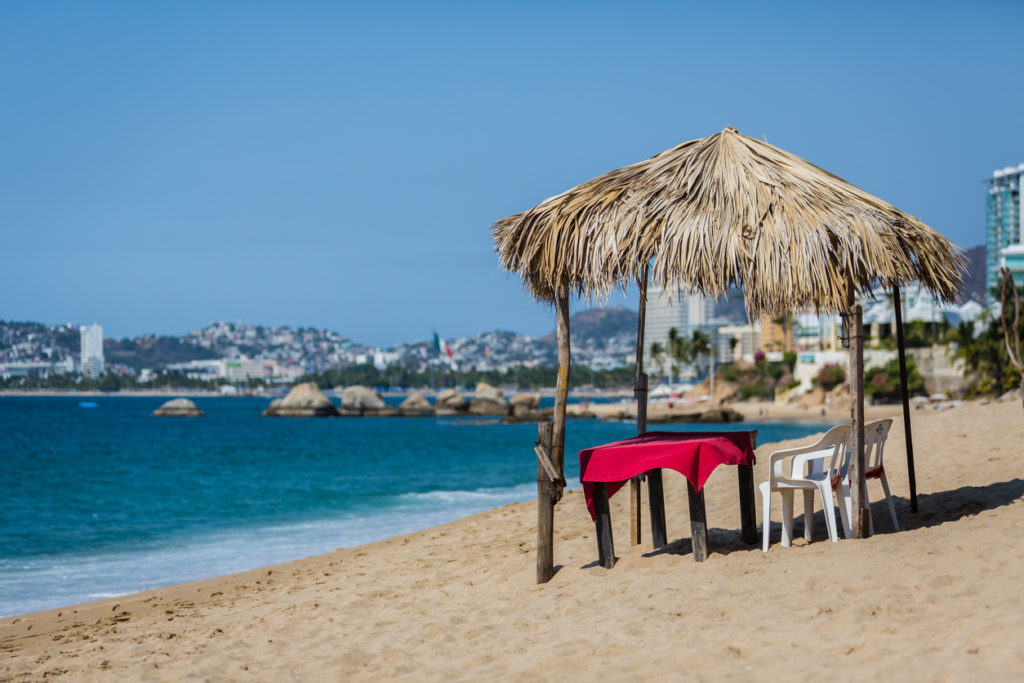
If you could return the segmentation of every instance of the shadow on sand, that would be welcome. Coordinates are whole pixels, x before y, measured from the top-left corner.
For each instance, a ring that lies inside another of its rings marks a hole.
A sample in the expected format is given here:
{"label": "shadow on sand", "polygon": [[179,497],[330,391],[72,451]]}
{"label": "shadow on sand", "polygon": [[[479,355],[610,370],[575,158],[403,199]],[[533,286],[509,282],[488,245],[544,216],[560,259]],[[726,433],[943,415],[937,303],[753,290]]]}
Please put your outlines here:
{"label": "shadow on sand", "polygon": [[[910,512],[910,498],[892,496],[902,531],[935,526],[956,521],[983,511],[1006,506],[1024,498],[1024,479],[1017,478],[980,487],[968,486],[918,496],[919,510],[916,514]],[[752,545],[744,544],[739,529],[708,528],[708,553],[723,555],[744,551],[760,550],[762,527],[758,526],[758,543]],[[894,533],[886,501],[882,498],[871,503],[876,535]],[[643,557],[655,557],[661,555],[692,555],[692,544],[689,537],[673,539],[664,547],[644,553]],[[828,539],[824,513],[819,507],[814,514],[812,539],[819,541]],[[804,534],[802,508],[798,498],[794,519],[793,539],[803,538]],[[781,536],[781,523],[772,521],[769,531],[771,545],[779,543]],[[598,566],[596,561],[585,566],[585,568]],[[871,493],[881,494],[873,489]],[[839,532],[842,539],[841,524]]]}

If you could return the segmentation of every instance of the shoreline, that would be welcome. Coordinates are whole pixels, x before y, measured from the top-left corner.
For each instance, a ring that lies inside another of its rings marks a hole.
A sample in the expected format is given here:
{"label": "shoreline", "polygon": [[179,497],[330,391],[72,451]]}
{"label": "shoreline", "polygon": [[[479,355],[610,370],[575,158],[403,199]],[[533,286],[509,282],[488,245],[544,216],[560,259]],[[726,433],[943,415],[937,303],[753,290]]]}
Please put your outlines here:
{"label": "shoreline", "polygon": [[[744,415],[746,420],[768,421],[776,419],[794,419],[803,421],[849,419],[849,406],[822,412],[820,407],[812,408],[792,404],[767,401],[738,401],[723,404],[699,403],[677,403],[680,413],[715,407],[728,407]],[[63,390],[0,390],[0,399],[7,397],[58,397],[153,398],[174,397],[197,398],[278,398],[281,392],[249,392],[234,394],[199,391],[127,390],[115,392],[90,391],[74,392]],[[588,409],[599,414],[633,406],[632,392],[627,390],[602,392],[570,392],[569,397],[585,401],[601,398],[611,399],[606,403],[589,404]],[[902,404],[865,404],[866,415],[869,420],[902,414]],[[391,391],[381,392],[381,396],[393,398],[407,396],[412,390],[404,392]],[[555,390],[545,389],[530,393],[538,393],[543,398],[552,398]],[[657,410],[665,405],[665,401],[649,401],[649,410]],[[473,390],[464,390],[463,395],[472,396]],[[611,402],[612,399],[625,397],[625,401]],[[334,395],[334,390],[327,390],[328,395]],[[434,394],[425,390],[427,397]]]}
{"label": "shoreline", "polygon": [[[1024,419],[1018,402],[977,401],[946,411],[922,411],[912,414],[921,511],[909,514],[902,427],[894,423],[886,449],[886,466],[903,530],[894,534],[876,483],[870,487],[877,535],[861,541],[827,542],[819,503],[812,543],[798,538],[790,549],[779,545],[779,501],[772,501],[772,546],[767,554],[738,540],[734,476],[716,471],[706,485],[710,557],[699,565],[690,556],[685,485],[676,474],[665,476],[670,546],[652,553],[645,521],[641,546],[628,545],[626,494],[611,498],[618,563],[609,571],[596,566],[594,531],[579,490],[568,490],[555,511],[555,578],[546,585],[535,585],[536,501],[509,504],[426,530],[279,565],[114,598],[0,619],[0,639],[5,655],[1,679],[39,678],[64,673],[80,678],[232,678],[250,674],[262,679],[346,677],[580,676],[584,672],[657,678],[685,663],[691,675],[712,678],[791,675],[792,661],[778,653],[806,647],[807,628],[813,628],[818,656],[802,658],[803,673],[850,679],[871,675],[901,678],[1013,678],[1024,673],[1024,599],[1019,595],[1024,549],[1011,541],[1024,527]],[[769,451],[797,444],[797,440],[759,446],[754,482],[765,480]],[[878,566],[900,567],[881,577]]]}

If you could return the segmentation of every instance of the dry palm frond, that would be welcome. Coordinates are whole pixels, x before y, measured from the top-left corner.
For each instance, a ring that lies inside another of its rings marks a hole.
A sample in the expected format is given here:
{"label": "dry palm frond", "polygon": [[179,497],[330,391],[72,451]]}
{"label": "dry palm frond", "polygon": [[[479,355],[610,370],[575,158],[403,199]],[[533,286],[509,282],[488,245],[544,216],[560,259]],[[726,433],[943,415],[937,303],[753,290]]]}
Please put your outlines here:
{"label": "dry palm frond", "polygon": [[492,232],[503,267],[521,274],[530,293],[543,300],[553,300],[559,292],[595,299],[638,279],[646,266],[652,264],[652,279],[665,290],[679,286],[711,296],[723,295],[731,285],[743,286],[749,314],[776,316],[796,308],[836,313],[846,309],[846,276],[851,273],[858,291],[868,291],[874,282],[886,286],[919,281],[942,300],[951,300],[961,286],[963,261],[959,248],[919,220],[798,157],[728,127],[720,133],[680,145],[647,160],[608,173],[547,200],[529,210],[495,222]]}

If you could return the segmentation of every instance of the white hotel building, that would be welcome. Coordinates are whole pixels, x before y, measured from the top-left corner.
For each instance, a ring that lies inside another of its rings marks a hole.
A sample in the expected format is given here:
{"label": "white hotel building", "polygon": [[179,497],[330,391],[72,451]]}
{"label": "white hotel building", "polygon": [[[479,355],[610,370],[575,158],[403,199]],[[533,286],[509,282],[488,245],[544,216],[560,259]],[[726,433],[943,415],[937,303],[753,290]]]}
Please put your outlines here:
{"label": "white hotel building", "polygon": [[105,369],[103,346],[103,333],[102,328],[97,322],[92,325],[80,327],[81,351],[81,371],[83,376],[94,379],[100,377]]}

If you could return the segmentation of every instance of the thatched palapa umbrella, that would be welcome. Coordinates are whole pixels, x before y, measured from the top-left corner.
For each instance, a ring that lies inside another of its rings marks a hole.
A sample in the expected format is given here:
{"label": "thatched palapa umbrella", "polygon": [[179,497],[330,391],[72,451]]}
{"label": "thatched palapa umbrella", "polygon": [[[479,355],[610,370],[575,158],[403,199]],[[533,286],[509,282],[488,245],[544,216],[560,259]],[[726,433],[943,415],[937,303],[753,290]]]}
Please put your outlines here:
{"label": "thatched palapa umbrella", "polygon": [[[963,262],[958,248],[923,222],[801,158],[728,127],[719,133],[684,143],[647,160],[608,173],[544,201],[534,208],[495,222],[492,232],[502,266],[521,275],[528,291],[538,299],[554,303],[558,312],[559,370],[553,451],[559,469],[563,460],[565,399],[568,387],[568,298],[573,295],[595,300],[635,282],[641,288],[641,331],[648,273],[664,290],[679,286],[717,298],[733,286],[742,287],[750,319],[801,310],[850,315],[852,413],[857,458],[853,458],[853,497],[859,509],[866,509],[863,491],[863,386],[862,333],[856,294],[869,294],[874,287],[894,288],[919,281],[940,300],[951,301],[961,286]],[[854,515],[855,536],[866,533],[860,515]],[[638,393],[642,392],[641,371],[638,367]]]}

